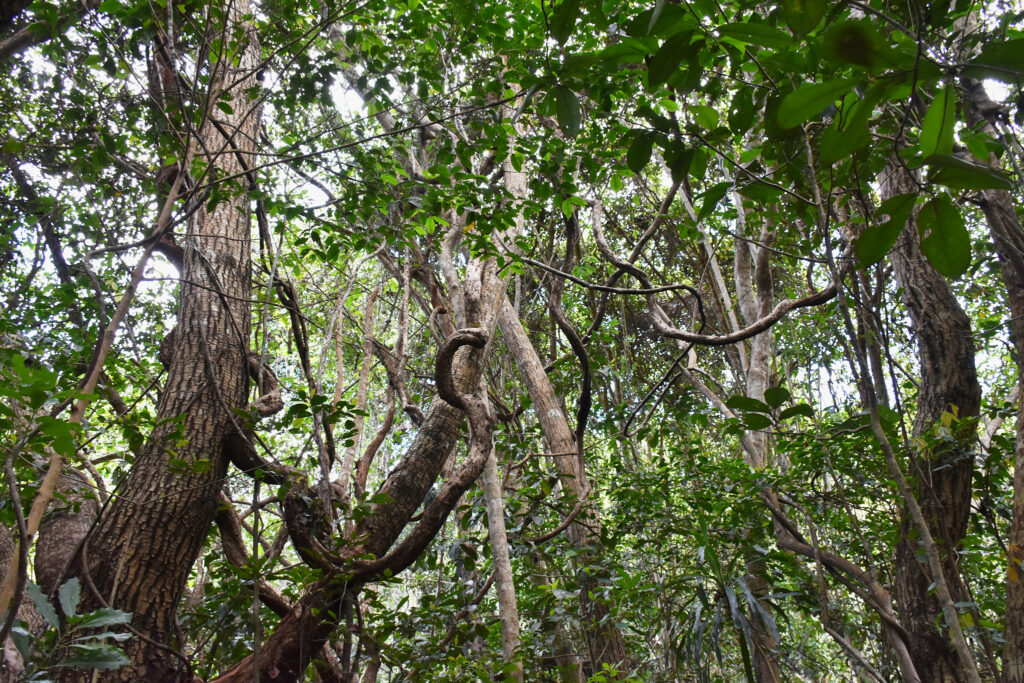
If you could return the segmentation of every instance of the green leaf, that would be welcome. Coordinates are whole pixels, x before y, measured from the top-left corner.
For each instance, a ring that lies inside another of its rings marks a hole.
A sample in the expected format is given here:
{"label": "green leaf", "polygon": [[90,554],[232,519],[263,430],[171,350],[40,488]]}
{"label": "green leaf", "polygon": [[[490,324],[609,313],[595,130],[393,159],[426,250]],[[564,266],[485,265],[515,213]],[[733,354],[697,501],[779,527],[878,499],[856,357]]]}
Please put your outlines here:
{"label": "green leaf", "polygon": [[701,221],[713,213],[716,208],[718,203],[729,191],[732,186],[732,182],[726,181],[717,184],[708,189],[704,194],[704,199],[700,211],[697,216],[697,222]]}
{"label": "green leaf", "polygon": [[779,415],[779,420],[782,421],[798,416],[803,416],[814,419],[814,413],[811,407],[806,404],[797,404],[782,411]]}
{"label": "green leaf", "polygon": [[743,42],[771,48],[778,50],[786,50],[793,46],[792,36],[776,28],[764,24],[750,23],[733,23],[717,27],[720,35],[738,40]]}
{"label": "green leaf", "polygon": [[668,81],[674,74],[683,60],[692,52],[690,48],[692,37],[692,31],[675,35],[664,43],[650,59],[647,72],[649,89],[653,90]]}
{"label": "green leaf", "polygon": [[830,165],[850,156],[857,151],[867,146],[871,140],[869,133],[869,120],[884,88],[881,84],[870,87],[863,98],[851,106],[847,115],[844,105],[843,116],[838,116],[822,135],[819,141],[819,148],[822,162]]}
{"label": "green leaf", "polygon": [[564,86],[557,86],[554,90],[556,101],[556,117],[561,128],[568,137],[574,138],[579,134],[581,119],[581,110],[579,101],[575,93],[570,89]]}
{"label": "green leaf", "polygon": [[825,55],[834,61],[856,65],[872,70],[891,61],[885,39],[868,21],[850,20],[835,23],[830,26],[822,37],[822,45]]}
{"label": "green leaf", "polygon": [[79,628],[97,628],[97,627],[130,623],[132,618],[131,613],[111,608],[102,608],[84,615],[76,624]]}
{"label": "green leaf", "polygon": [[731,409],[735,411],[746,412],[750,411],[764,413],[770,413],[771,409],[767,404],[759,400],[749,397],[741,395],[736,395],[731,397],[726,401],[726,405]]}
{"label": "green leaf", "polygon": [[688,109],[696,122],[702,127],[710,131],[716,128],[719,122],[719,116],[717,111],[711,107],[703,105],[691,105]]}
{"label": "green leaf", "polygon": [[643,132],[636,137],[627,150],[626,159],[627,167],[636,174],[639,175],[646,166],[651,156],[653,145],[653,135]]}
{"label": "green leaf", "polygon": [[920,137],[920,146],[922,154],[927,157],[935,154],[948,155],[953,152],[955,113],[955,90],[950,86],[946,86],[933,100],[924,117]]}
{"label": "green leaf", "polygon": [[35,583],[29,582],[26,589],[26,592],[38,612],[50,626],[57,627],[59,622],[56,612],[53,606]]}
{"label": "green leaf", "polygon": [[795,127],[819,114],[849,91],[855,83],[852,79],[838,79],[823,83],[805,86],[785,96],[778,109],[777,118],[779,125],[783,128],[791,128]]}
{"label": "green leaf", "polygon": [[777,408],[787,401],[791,395],[789,391],[783,387],[770,387],[765,392],[765,399],[766,403],[774,408]]}
{"label": "green leaf", "polygon": [[103,670],[112,670],[121,668],[131,663],[121,650],[105,643],[94,643],[92,644],[77,644],[73,646],[80,650],[79,654],[62,661],[56,666],[87,668]]}
{"label": "green leaf", "polygon": [[787,25],[795,36],[802,37],[815,28],[825,13],[826,5],[825,0],[783,0],[782,4],[783,12]]}
{"label": "green leaf", "polygon": [[861,266],[868,266],[878,262],[889,252],[913,211],[916,199],[916,194],[904,194],[891,198],[882,204],[876,212],[876,217],[883,215],[889,215],[889,221],[868,227],[856,241],[856,252]]}
{"label": "green leaf", "polygon": [[81,597],[81,586],[78,578],[72,578],[59,587],[58,593],[58,597],[62,612],[66,616],[71,616],[75,614]]}
{"label": "green leaf", "polygon": [[921,250],[938,272],[947,277],[955,279],[962,275],[970,267],[971,257],[971,244],[964,220],[958,208],[947,195],[943,194],[932,199],[922,206],[918,216],[918,228],[921,238]]}
{"label": "green leaf", "polygon": [[690,168],[691,163],[695,153],[692,148],[687,148],[683,142],[677,140],[673,140],[663,155],[669,168],[672,179],[675,182],[681,181],[686,175]]}
{"label": "green leaf", "polygon": [[783,191],[780,188],[762,181],[758,180],[739,187],[737,188],[737,192],[741,195],[747,198],[755,201],[770,202],[777,200]]}
{"label": "green leaf", "polygon": [[936,154],[926,158],[925,163],[930,169],[928,181],[956,189],[995,189],[1010,190],[1014,188],[1014,183],[1007,175],[992,168],[987,165],[970,161],[951,155]]}
{"label": "green leaf", "polygon": [[1017,82],[1024,73],[1024,38],[1017,38],[1001,42],[989,43],[984,46],[979,56],[972,60],[963,71],[964,75],[979,79],[990,78],[1013,84]]}
{"label": "green leaf", "polygon": [[837,118],[824,132],[818,142],[821,161],[827,165],[831,165],[850,156],[870,143],[871,139],[866,126],[847,125],[842,128],[839,127],[840,122]]}
{"label": "green leaf", "polygon": [[771,418],[766,415],[755,413],[746,413],[743,418],[743,422],[745,427],[750,430],[759,430],[767,428],[771,426],[772,422]]}
{"label": "green leaf", "polygon": [[580,0],[563,0],[554,10],[549,23],[551,34],[557,41],[560,45],[565,43],[574,30],[575,24],[580,12]]}

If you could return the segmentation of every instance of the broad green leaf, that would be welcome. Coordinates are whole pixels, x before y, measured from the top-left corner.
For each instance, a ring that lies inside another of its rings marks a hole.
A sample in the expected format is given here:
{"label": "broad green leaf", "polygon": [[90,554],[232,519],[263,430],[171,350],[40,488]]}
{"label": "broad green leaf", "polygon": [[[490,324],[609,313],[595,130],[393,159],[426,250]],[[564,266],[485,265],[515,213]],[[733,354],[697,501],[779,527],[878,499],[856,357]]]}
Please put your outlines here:
{"label": "broad green leaf", "polygon": [[44,618],[48,625],[55,627],[59,625],[59,621],[56,611],[53,606],[35,583],[29,582],[26,589],[26,592],[39,614]]}
{"label": "broad green leaf", "polygon": [[23,660],[28,661],[32,656],[32,645],[34,638],[33,634],[27,629],[20,625],[23,622],[16,620],[12,627],[10,636]]}
{"label": "broad green leaf", "polygon": [[840,122],[837,118],[825,131],[819,140],[818,144],[821,162],[828,166],[848,157],[869,144],[871,139],[866,126],[846,126],[840,129]]}
{"label": "broad green leaf", "polygon": [[741,195],[749,199],[756,201],[770,202],[778,199],[782,192],[780,188],[762,181],[758,180],[739,187],[737,188],[737,192]]}
{"label": "broad green leaf", "polygon": [[808,404],[798,404],[785,409],[781,412],[778,419],[781,421],[789,419],[798,416],[803,416],[814,419],[814,414],[813,410]]}
{"label": "broad green leaf", "polygon": [[658,46],[656,38],[647,38],[639,39],[625,35],[620,42],[602,49],[598,54],[601,60],[614,64],[631,63],[639,63],[648,55],[657,51]]}
{"label": "broad green leaf", "polygon": [[73,646],[79,650],[79,654],[61,661],[57,666],[68,667],[89,668],[103,670],[112,670],[122,668],[131,662],[120,649],[105,643],[93,643],[91,644],[77,644]]}
{"label": "broad green leaf", "polygon": [[636,174],[639,175],[646,166],[651,156],[653,145],[653,135],[642,131],[633,141],[627,150],[626,161],[628,168]]}
{"label": "broad green leaf", "polygon": [[703,201],[700,211],[697,216],[697,222],[701,221],[713,213],[716,208],[718,203],[729,191],[732,186],[731,182],[726,181],[718,183],[710,188],[705,192]]}
{"label": "broad green leaf", "polygon": [[746,412],[753,412],[770,413],[771,409],[767,404],[759,400],[749,397],[741,395],[736,395],[731,397],[726,401],[726,405],[731,409],[735,411]]}
{"label": "broad green leaf", "polygon": [[1011,190],[1014,186],[1013,181],[1005,174],[986,165],[963,159],[957,156],[936,154],[928,157],[924,161],[930,170],[928,178],[929,182],[935,183],[957,189],[994,189]]}
{"label": "broad green leaf", "polygon": [[807,34],[817,26],[824,14],[826,7],[825,0],[783,0],[782,4],[784,17],[789,28],[796,36],[801,37]]}
{"label": "broad green leaf", "polygon": [[758,413],[748,413],[743,416],[743,424],[747,429],[754,430],[759,430],[768,428],[772,425],[772,421],[769,416]]}
{"label": "broad green leaf", "polygon": [[887,65],[891,61],[885,40],[873,25],[866,21],[851,20],[833,23],[822,36],[822,44],[825,55],[834,61],[856,65],[871,70]]}
{"label": "broad green leaf", "polygon": [[556,39],[559,44],[564,44],[573,31],[580,12],[580,0],[563,0],[554,10],[549,21],[549,25],[552,37]]}
{"label": "broad green leaf", "polygon": [[682,141],[673,140],[663,155],[670,171],[671,176],[674,182],[681,181],[686,175],[689,170],[695,153],[692,148],[687,148]]}
{"label": "broad green leaf", "polygon": [[869,226],[856,241],[856,250],[860,267],[867,266],[878,262],[889,252],[912,213],[916,199],[916,194],[904,194],[891,198],[882,204],[876,212],[876,217],[887,214],[890,218],[884,223]]}
{"label": "broad green leaf", "polygon": [[920,146],[922,154],[927,157],[935,154],[944,155],[951,154],[953,150],[955,113],[955,91],[953,87],[948,86],[935,96],[924,117],[920,137]]}
{"label": "broad green leaf", "polygon": [[131,613],[111,608],[102,608],[84,615],[76,624],[79,628],[94,628],[105,626],[130,623],[132,618]]}
{"label": "broad green leaf", "polygon": [[963,217],[957,207],[947,195],[943,194],[932,199],[923,205],[918,216],[918,228],[921,238],[921,250],[938,272],[947,277],[955,279],[962,275],[971,264],[971,250],[970,237],[967,231]]}
{"label": "broad green leaf", "polygon": [[1024,72],[1024,38],[1018,38],[1005,41],[986,44],[979,56],[969,62],[963,73],[967,76],[980,79],[988,78],[997,79],[1011,84],[1019,81],[1021,76]]}
{"label": "broad green leaf", "polygon": [[648,65],[648,86],[652,91],[669,80],[684,59],[692,52],[690,48],[692,36],[692,32],[686,32],[676,35],[665,42],[651,58]]}
{"label": "broad green leaf", "polygon": [[72,578],[59,587],[58,593],[58,597],[62,612],[66,616],[71,616],[75,614],[81,597],[81,586],[78,578]]}
{"label": "broad green leaf", "polygon": [[579,101],[575,93],[570,89],[564,86],[557,86],[554,90],[556,101],[556,117],[561,128],[568,137],[573,138],[580,132],[581,110]]}
{"label": "broad green leaf", "polygon": [[855,82],[850,79],[838,79],[823,83],[805,86],[785,96],[778,109],[777,118],[779,125],[783,128],[793,128],[816,116],[848,92],[853,86]]}
{"label": "broad green leaf", "polygon": [[871,140],[869,133],[869,120],[884,89],[884,85],[875,85],[870,88],[861,100],[852,105],[847,113],[844,105],[844,116],[838,116],[822,135],[819,141],[819,147],[822,163],[830,165],[850,156],[857,151],[867,146]]}
{"label": "broad green leaf", "polygon": [[782,387],[770,387],[765,392],[765,402],[774,408],[777,408],[790,399],[790,391]]}
{"label": "broad green leaf", "polygon": [[720,35],[732,38],[743,42],[781,50],[785,50],[793,47],[793,40],[791,36],[780,30],[764,24],[748,23],[733,23],[717,27]]}
{"label": "broad green leaf", "polygon": [[714,129],[718,126],[719,118],[718,112],[711,107],[704,105],[693,105],[688,108],[695,121],[702,127],[709,131]]}

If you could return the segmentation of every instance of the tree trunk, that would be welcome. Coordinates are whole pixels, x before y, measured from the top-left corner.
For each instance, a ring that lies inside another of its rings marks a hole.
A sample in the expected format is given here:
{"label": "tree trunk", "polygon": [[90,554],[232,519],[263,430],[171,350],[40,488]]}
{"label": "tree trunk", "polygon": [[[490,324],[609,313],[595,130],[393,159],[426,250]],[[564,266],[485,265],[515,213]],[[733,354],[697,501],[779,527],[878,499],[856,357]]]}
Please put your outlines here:
{"label": "tree trunk", "polygon": [[[506,297],[499,312],[498,323],[506,345],[515,360],[520,375],[527,389],[550,452],[557,454],[575,454],[577,450],[574,436],[559,400],[549,379],[543,369],[543,364],[528,337],[510,301]],[[591,592],[596,594],[597,576],[584,574],[581,581],[580,598],[586,639],[591,660],[595,671],[601,670],[601,665],[606,663],[619,669],[628,661],[621,633],[609,617],[609,606],[599,599],[591,599]],[[593,505],[587,504],[568,528],[572,541],[587,551],[576,557],[582,566],[592,565],[600,539],[601,521]],[[588,495],[590,488],[585,470],[581,468],[578,458],[572,455],[554,458],[563,486],[579,500]]]}
{"label": "tree trunk", "polygon": [[[187,676],[181,661],[166,648],[152,645],[173,643],[175,611],[193,564],[207,536],[227,468],[227,447],[240,442],[239,419],[232,412],[245,406],[248,387],[247,355],[250,330],[250,212],[246,195],[260,120],[259,104],[249,104],[246,91],[257,86],[255,68],[260,57],[255,34],[244,26],[236,53],[211,56],[211,85],[207,116],[201,128],[198,159],[205,162],[206,178],[212,184],[224,177],[237,177],[215,188],[230,195],[211,208],[204,202],[188,224],[174,351],[158,410],[159,422],[119,492],[81,548],[74,572],[82,577],[85,610],[108,604],[133,614],[132,629],[146,638],[132,638],[125,647],[132,664],[120,670],[98,672],[99,681],[176,681]],[[231,4],[228,21],[238,26],[249,7],[244,0]],[[93,671],[71,670],[62,673],[62,680],[93,680]],[[225,115],[214,104],[230,100],[234,113]]]}
{"label": "tree trunk", "polygon": [[[1018,387],[1012,517],[1008,542],[1005,639],[1003,675],[1008,683],[1024,683],[1024,575],[1022,567],[1024,560],[1024,395],[1020,390],[1024,389],[1024,234],[1010,193],[1002,190],[983,190],[981,204],[1001,266],[1000,274],[1006,289],[1006,301],[1010,314],[1010,336],[1015,350],[1018,369]],[[996,111],[982,84],[970,79],[963,79],[961,83],[969,97],[968,121],[971,126],[981,126],[983,131],[999,140],[998,131],[982,113]],[[995,162],[994,156],[988,161]]]}
{"label": "tree trunk", "polygon": [[521,683],[523,679],[522,663],[519,657],[520,633],[518,610],[515,592],[506,527],[504,521],[503,497],[494,449],[492,444],[482,477],[488,521],[489,535],[493,561],[501,627],[501,637],[502,651],[506,666],[511,664],[510,678]]}
{"label": "tree trunk", "polygon": [[[756,245],[741,234],[735,240],[735,273],[738,307],[747,326],[769,314],[774,304],[774,289],[770,258],[770,247],[776,237],[767,221],[762,227]],[[748,610],[755,672],[758,683],[778,683],[782,678],[778,657],[779,643],[759,612]],[[766,391],[769,387],[772,356],[773,334],[771,328],[752,337],[744,379],[746,384],[746,396],[764,402]],[[767,563],[760,553],[753,551],[747,554],[746,579],[753,595],[759,602],[766,601],[771,592]],[[768,466],[770,459],[769,433],[764,430],[746,431],[745,458],[749,467],[761,471]],[[740,207],[741,231],[745,226],[745,210]],[[765,605],[766,613],[770,606]]]}
{"label": "tree trunk", "polygon": [[[926,261],[919,248],[916,220],[910,220],[904,228],[891,257],[918,344],[921,370],[921,381],[913,433],[928,443],[911,456],[911,475],[916,483],[915,495],[943,558],[943,570],[955,601],[962,585],[955,553],[966,532],[970,510],[974,461],[972,446],[981,397],[974,360],[975,349],[969,320],[942,276]],[[895,593],[901,619],[909,635],[909,648],[923,681],[963,681],[965,665],[960,661],[943,624],[941,605],[929,588],[933,584],[912,522],[904,509],[901,520],[896,559]],[[917,192],[917,183],[897,160],[882,176],[882,199]],[[953,439],[947,442],[931,436],[933,428],[945,419]]]}
{"label": "tree trunk", "polygon": [[[1013,488],[1012,519],[1008,542],[1004,674],[1008,683],[1024,683],[1024,576],[1022,566],[1024,559],[1024,399],[1018,391]],[[1017,355],[1018,375],[1018,387],[1024,390],[1024,235],[1008,192],[995,190],[982,191],[982,206],[1001,265],[1001,274],[1007,290],[1006,298],[1011,316],[1010,334]]]}

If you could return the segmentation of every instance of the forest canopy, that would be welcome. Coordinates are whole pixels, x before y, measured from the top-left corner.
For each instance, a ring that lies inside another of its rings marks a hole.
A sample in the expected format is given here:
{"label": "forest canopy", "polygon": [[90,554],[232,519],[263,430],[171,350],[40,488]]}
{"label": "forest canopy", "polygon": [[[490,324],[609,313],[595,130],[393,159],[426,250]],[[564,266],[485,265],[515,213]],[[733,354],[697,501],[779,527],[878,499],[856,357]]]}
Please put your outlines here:
{"label": "forest canopy", "polygon": [[1021,228],[1024,98],[1024,8],[1015,0],[932,2],[505,0],[276,1],[0,0],[0,486],[0,677],[9,681],[789,681],[1024,682],[1024,233]]}

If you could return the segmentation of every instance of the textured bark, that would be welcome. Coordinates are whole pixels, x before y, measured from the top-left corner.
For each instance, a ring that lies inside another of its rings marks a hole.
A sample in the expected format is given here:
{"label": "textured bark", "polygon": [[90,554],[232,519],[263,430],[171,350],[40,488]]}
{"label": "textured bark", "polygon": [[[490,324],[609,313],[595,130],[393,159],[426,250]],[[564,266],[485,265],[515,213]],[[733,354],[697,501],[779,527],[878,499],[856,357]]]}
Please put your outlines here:
{"label": "textured bark", "polygon": [[67,564],[90,529],[99,511],[99,504],[88,481],[83,474],[74,470],[66,470],[58,481],[57,494],[40,526],[34,559],[36,582],[45,594],[52,594],[58,586]]}
{"label": "textured bark", "polygon": [[[1024,683],[1024,571],[1021,566],[1024,561],[1024,400],[1018,395],[1017,406],[1012,518],[1008,543],[1004,673],[1006,680],[1012,683]],[[1001,265],[1001,273],[1006,289],[1006,297],[1011,319],[1010,335],[1017,355],[1018,373],[1018,387],[1024,388],[1024,233],[1014,209],[1011,196],[1006,191],[988,190],[982,193],[983,201],[982,206]]]}
{"label": "textured bark", "polygon": [[[916,484],[914,493],[943,559],[943,572],[956,601],[961,581],[955,553],[966,532],[970,511],[974,461],[972,445],[981,396],[975,365],[975,349],[969,321],[943,277],[924,259],[919,246],[915,219],[906,224],[891,257],[917,341],[922,375],[913,434],[928,442],[913,456],[910,474]],[[909,635],[909,648],[923,681],[964,681],[965,664],[960,661],[943,624],[942,608],[930,587],[932,582],[915,529],[905,509],[902,514],[896,560],[895,592],[901,619]],[[895,161],[882,177],[882,200],[917,191],[917,185],[902,165]],[[928,436],[947,412],[958,416],[948,425],[954,439],[945,442]]]}
{"label": "textured bark", "polygon": [[[1024,683],[1024,571],[1021,566],[1024,561],[1024,397],[1024,321],[1024,235],[1011,193],[1001,190],[983,190],[981,204],[1001,266],[1000,273],[1006,289],[1005,299],[1010,312],[1010,337],[1015,349],[1018,369],[1018,385],[1012,518],[1008,543],[1005,639],[1003,676],[1008,683]],[[984,114],[999,110],[988,97],[981,83],[964,78],[961,83],[969,97],[968,122],[971,126],[981,126],[984,132],[998,139],[998,131]],[[993,155],[989,163],[997,162]]]}
{"label": "textured bark", "polygon": [[[569,427],[567,418],[540,359],[510,302],[506,297],[499,313],[498,323],[506,345],[515,360],[520,375],[527,389],[550,452],[558,454],[575,453],[577,449],[573,432]],[[621,633],[610,618],[608,604],[590,597],[597,587],[597,576],[587,573],[582,576],[580,597],[585,633],[591,662],[596,672],[605,663],[620,669],[627,663],[627,655]],[[572,541],[587,551],[576,557],[582,565],[592,564],[601,533],[601,522],[594,505],[587,504],[568,528]],[[578,457],[554,457],[562,485],[578,499],[588,495],[590,488],[585,470],[581,468]]]}
{"label": "textured bark", "polygon": [[[125,649],[133,664],[120,670],[98,673],[99,680],[176,681],[186,676],[181,660],[166,647],[153,646],[173,642],[175,611],[193,563],[203,544],[216,509],[218,493],[227,469],[226,447],[235,440],[237,419],[231,412],[245,406],[248,387],[247,355],[250,325],[250,220],[245,173],[251,166],[260,117],[258,108],[246,106],[246,90],[257,85],[254,71],[258,58],[257,38],[250,29],[237,54],[213,62],[209,114],[201,129],[202,149],[196,156],[207,163],[207,180],[238,175],[242,180],[214,209],[200,208],[187,226],[176,345],[158,410],[159,422],[117,496],[101,518],[79,553],[75,572],[83,578],[84,609],[93,609],[105,604],[133,613],[132,628],[147,638],[132,638]],[[213,104],[229,87],[234,114],[224,115]],[[66,670],[62,680],[94,680],[92,671]],[[244,0],[230,6],[230,21],[237,22],[249,9]]]}

